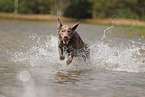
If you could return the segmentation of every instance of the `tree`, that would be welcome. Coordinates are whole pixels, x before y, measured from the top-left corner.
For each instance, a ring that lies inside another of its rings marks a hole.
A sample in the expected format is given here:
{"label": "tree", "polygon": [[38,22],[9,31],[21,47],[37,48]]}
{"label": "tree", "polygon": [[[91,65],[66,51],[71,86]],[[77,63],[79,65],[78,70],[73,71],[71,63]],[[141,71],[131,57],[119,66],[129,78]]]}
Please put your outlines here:
{"label": "tree", "polygon": [[80,19],[89,18],[91,17],[91,14],[89,10],[90,10],[90,3],[86,0],[72,0],[74,1],[70,0],[70,2],[71,2],[65,10],[64,12],[64,16],[74,18]]}
{"label": "tree", "polygon": [[14,14],[17,14],[18,12],[18,0],[14,0]]}
{"label": "tree", "polygon": [[0,12],[14,12],[14,5],[13,0],[0,0]]}
{"label": "tree", "polygon": [[59,15],[59,16],[63,15],[67,17],[77,18],[78,19],[91,18],[91,17],[95,19],[96,18],[128,18],[141,19],[145,20],[145,0],[0,0],[0,12],[14,12],[15,14],[19,13],[28,14],[50,14]]}
{"label": "tree", "polygon": [[19,0],[19,13],[32,14],[48,14],[50,10],[50,1],[48,0]]}
{"label": "tree", "polygon": [[67,1],[68,0],[49,0],[50,2],[50,13],[52,14],[59,15],[59,16],[63,15],[64,11],[64,8],[65,10],[67,3],[66,5]]}

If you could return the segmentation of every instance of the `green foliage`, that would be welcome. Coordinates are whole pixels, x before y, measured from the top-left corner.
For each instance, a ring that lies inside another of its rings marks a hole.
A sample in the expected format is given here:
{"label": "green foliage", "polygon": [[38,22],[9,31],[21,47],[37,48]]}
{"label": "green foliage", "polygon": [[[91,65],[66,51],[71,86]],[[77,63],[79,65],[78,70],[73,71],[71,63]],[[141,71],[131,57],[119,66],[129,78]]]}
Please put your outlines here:
{"label": "green foliage", "polygon": [[14,10],[14,5],[13,0],[0,0],[0,11],[3,12],[13,12]]}
{"label": "green foliage", "polygon": [[[145,0],[19,0],[19,2],[18,13],[33,14],[48,14],[63,15],[67,17],[78,18],[78,19],[91,18],[127,18],[140,19],[145,20]],[[0,0],[0,12],[13,12],[14,10],[14,1],[16,0]]]}
{"label": "green foliage", "polygon": [[128,18],[141,19],[145,20],[145,13],[144,15],[145,11],[145,0],[89,0],[92,4],[93,5],[93,9],[94,9],[92,13],[95,13],[96,17],[107,18]]}
{"label": "green foliage", "polygon": [[91,17],[91,13],[89,11],[90,7],[90,3],[86,0],[72,0],[75,2],[73,2],[68,6],[64,12],[64,16],[69,17],[80,19],[89,18]]}
{"label": "green foliage", "polygon": [[42,13],[40,14],[44,13],[48,13],[48,12],[50,9],[49,5],[50,7],[49,3],[51,3],[47,0],[19,0],[19,13],[31,14],[36,13],[34,14],[38,14]]}

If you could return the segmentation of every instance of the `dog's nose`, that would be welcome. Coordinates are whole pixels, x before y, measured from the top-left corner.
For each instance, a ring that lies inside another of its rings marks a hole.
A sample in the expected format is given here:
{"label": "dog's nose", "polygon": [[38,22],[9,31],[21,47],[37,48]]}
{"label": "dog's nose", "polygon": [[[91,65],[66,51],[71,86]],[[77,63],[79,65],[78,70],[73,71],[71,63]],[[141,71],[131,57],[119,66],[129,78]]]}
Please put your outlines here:
{"label": "dog's nose", "polygon": [[68,39],[68,36],[64,36],[65,39]]}

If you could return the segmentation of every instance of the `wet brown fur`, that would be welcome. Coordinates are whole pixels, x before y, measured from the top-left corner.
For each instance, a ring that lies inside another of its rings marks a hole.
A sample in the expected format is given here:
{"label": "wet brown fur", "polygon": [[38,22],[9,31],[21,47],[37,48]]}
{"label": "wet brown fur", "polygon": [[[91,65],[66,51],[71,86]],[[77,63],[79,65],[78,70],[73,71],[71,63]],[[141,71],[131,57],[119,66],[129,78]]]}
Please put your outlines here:
{"label": "wet brown fur", "polygon": [[60,20],[60,18],[58,18],[58,28],[57,26],[60,41],[60,45],[59,43],[58,47],[60,60],[64,60],[65,59],[64,55],[64,51],[66,51],[68,54],[68,58],[66,62],[67,66],[68,65],[72,62],[73,58],[73,57],[80,56],[84,59],[85,62],[87,58],[89,58],[90,51],[86,44],[83,41],[79,35],[76,31],[77,26],[78,28],[79,23],[76,24],[72,26],[63,25]]}

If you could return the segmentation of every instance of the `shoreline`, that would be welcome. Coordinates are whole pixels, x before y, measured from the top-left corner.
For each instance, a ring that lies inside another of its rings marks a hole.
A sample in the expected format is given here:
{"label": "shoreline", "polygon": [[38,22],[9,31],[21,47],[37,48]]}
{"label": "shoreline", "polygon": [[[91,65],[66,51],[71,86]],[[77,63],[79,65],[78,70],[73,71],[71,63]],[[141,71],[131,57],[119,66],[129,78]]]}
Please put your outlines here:
{"label": "shoreline", "polygon": [[[136,20],[132,19],[80,19],[79,21],[83,22],[84,23],[96,24],[107,25],[123,26],[134,26],[145,27],[145,21]],[[5,13],[0,13],[0,19],[13,19],[24,20],[28,20],[43,21],[56,21],[59,16],[54,15],[36,14],[21,14]],[[61,16],[61,20],[67,22],[73,22],[78,21],[77,19],[69,18]]]}

